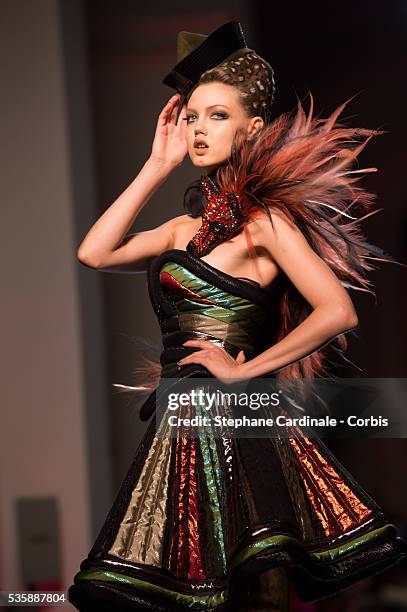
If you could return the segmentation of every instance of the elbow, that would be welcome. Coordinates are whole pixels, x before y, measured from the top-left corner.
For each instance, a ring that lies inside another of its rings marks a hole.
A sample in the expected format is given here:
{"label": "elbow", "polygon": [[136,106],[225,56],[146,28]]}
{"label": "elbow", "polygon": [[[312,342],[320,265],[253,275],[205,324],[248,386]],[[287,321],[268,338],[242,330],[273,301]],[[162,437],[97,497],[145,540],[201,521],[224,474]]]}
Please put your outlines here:
{"label": "elbow", "polygon": [[101,265],[96,261],[95,257],[90,256],[90,255],[85,253],[84,251],[80,246],[77,252],[77,260],[84,265],[88,267],[97,269]]}
{"label": "elbow", "polygon": [[335,309],[335,320],[337,324],[340,329],[339,333],[342,333],[348,331],[357,327],[359,323],[358,317],[353,305],[343,305]]}

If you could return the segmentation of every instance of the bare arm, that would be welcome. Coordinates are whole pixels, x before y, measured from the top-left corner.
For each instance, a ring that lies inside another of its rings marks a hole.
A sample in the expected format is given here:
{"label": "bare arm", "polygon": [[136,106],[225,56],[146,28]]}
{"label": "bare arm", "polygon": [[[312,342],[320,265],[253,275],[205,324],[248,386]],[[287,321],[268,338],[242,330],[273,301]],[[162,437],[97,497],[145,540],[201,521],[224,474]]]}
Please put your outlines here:
{"label": "bare arm", "polygon": [[79,260],[91,268],[142,271],[150,258],[171,247],[172,243],[172,220],[168,221],[155,229],[141,232],[128,236],[126,235],[141,210],[168,175],[167,168],[148,160],[138,175],[127,188],[94,224],[79,247],[77,255]]}
{"label": "bare arm", "polygon": [[78,259],[87,266],[106,270],[122,270],[143,271],[151,258],[172,247],[173,241],[173,229],[178,219],[172,219],[154,229],[127,236],[127,233],[142,209],[158,188],[182,161],[186,153],[185,128],[186,122],[182,120],[185,115],[184,108],[176,125],[175,121],[179,98],[177,93],[169,101],[159,115],[151,156],[136,177],[125,190],[101,216],[91,228],[80,245],[77,254]]}
{"label": "bare arm", "polygon": [[286,274],[313,309],[310,315],[280,341],[249,361],[239,365],[240,370],[245,378],[251,378],[278,370],[310,354],[344,331],[357,327],[358,319],[353,304],[347,292],[331,269],[312,249],[298,228],[289,222],[277,211],[273,216],[274,232],[268,219],[259,221],[264,239],[264,245],[268,250],[270,255]]}

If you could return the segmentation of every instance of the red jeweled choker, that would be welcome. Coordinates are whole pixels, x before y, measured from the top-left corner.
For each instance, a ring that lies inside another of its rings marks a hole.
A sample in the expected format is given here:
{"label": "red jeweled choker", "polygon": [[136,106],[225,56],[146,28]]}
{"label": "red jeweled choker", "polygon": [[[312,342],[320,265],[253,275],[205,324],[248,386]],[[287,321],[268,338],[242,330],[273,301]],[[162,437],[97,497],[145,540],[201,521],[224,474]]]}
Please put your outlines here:
{"label": "red jeweled choker", "polygon": [[232,193],[221,193],[213,181],[207,176],[201,176],[201,187],[206,196],[208,202],[202,214],[202,225],[187,245],[186,250],[197,257],[201,257],[205,255],[222,242],[231,238],[240,228],[244,220],[239,195]]}

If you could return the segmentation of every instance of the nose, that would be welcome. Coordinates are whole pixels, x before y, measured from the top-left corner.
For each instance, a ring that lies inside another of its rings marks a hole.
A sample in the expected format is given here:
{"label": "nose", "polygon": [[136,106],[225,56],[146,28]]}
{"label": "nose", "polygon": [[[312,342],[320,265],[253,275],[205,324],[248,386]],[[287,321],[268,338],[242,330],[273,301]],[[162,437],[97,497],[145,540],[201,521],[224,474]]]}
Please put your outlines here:
{"label": "nose", "polygon": [[194,131],[194,135],[196,136],[200,133],[206,135],[207,132],[206,131],[202,126],[195,126]]}

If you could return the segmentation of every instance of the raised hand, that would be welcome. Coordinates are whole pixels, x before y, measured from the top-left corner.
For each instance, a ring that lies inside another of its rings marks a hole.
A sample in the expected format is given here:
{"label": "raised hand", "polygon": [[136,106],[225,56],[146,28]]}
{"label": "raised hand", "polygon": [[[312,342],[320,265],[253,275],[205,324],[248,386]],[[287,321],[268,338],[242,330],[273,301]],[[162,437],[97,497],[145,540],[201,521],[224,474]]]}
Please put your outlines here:
{"label": "raised hand", "polygon": [[184,104],[177,123],[176,118],[181,97],[178,93],[171,97],[159,115],[154,139],[150,159],[168,166],[180,166],[187,152],[186,133],[186,108]]}

